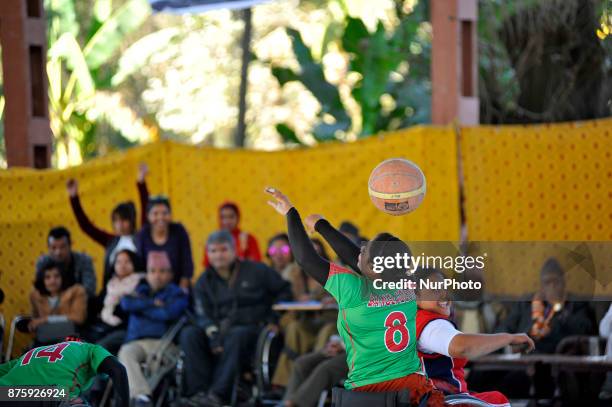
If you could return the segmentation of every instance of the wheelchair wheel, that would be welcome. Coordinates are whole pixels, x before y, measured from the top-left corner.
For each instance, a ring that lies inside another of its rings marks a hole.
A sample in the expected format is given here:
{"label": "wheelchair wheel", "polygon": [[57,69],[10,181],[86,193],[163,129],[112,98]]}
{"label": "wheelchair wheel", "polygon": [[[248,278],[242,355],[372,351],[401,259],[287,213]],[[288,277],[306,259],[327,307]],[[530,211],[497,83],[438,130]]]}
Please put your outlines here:
{"label": "wheelchair wheel", "polygon": [[268,394],[272,388],[272,378],[284,344],[283,335],[265,327],[260,334],[257,343],[254,367],[258,397],[260,400]]}

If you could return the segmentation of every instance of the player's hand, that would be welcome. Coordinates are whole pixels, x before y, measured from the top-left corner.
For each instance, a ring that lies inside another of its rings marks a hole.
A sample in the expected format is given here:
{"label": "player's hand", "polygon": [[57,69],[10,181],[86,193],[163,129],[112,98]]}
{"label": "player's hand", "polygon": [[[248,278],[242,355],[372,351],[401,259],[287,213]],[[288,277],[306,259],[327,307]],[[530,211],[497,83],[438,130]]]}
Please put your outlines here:
{"label": "player's hand", "polygon": [[267,324],[266,328],[271,331],[277,334],[280,332],[280,329],[278,325],[272,323],[268,323],[270,324]]}
{"label": "player's hand", "polygon": [[76,197],[78,194],[78,184],[76,180],[72,178],[67,181],[66,186],[68,193],[70,197]]}
{"label": "player's hand", "polygon": [[163,301],[159,299],[155,299],[154,301],[154,305],[158,307],[163,307],[165,305]]}
{"label": "player's hand", "polygon": [[224,347],[218,346],[211,349],[211,350],[213,354],[218,355],[222,353],[223,353],[224,349],[222,348]]}
{"label": "player's hand", "polygon": [[533,340],[527,335],[523,333],[518,334],[511,334],[511,340],[510,345],[518,346],[524,349],[520,349],[525,353],[528,353],[534,350],[535,344]]}
{"label": "player's hand", "polygon": [[140,183],[144,182],[146,176],[149,172],[149,168],[147,164],[143,162],[139,163],[137,180]]}
{"label": "player's hand", "polygon": [[275,188],[271,187],[266,187],[265,192],[271,195],[275,199],[266,202],[271,206],[281,215],[286,215],[293,206],[289,200],[287,196],[285,196],[282,192]]}
{"label": "player's hand", "polygon": [[304,223],[306,229],[308,233],[313,234],[311,233],[315,233],[315,226],[318,221],[322,219],[324,219],[322,215],[316,214],[311,214],[305,218]]}

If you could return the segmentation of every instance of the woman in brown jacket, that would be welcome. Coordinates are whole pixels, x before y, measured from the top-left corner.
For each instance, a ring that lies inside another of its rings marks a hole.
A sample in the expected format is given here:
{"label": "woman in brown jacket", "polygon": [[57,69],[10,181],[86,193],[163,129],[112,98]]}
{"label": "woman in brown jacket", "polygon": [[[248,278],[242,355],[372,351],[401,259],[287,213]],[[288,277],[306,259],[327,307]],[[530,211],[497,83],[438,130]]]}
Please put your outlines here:
{"label": "woman in brown jacket", "polygon": [[75,284],[67,276],[62,265],[50,259],[44,263],[42,268],[37,274],[33,289],[30,295],[30,300],[32,307],[32,319],[28,326],[30,332],[35,332],[39,326],[46,323],[50,323],[70,321],[78,326],[85,322],[87,314],[87,296],[84,287],[79,284]]}

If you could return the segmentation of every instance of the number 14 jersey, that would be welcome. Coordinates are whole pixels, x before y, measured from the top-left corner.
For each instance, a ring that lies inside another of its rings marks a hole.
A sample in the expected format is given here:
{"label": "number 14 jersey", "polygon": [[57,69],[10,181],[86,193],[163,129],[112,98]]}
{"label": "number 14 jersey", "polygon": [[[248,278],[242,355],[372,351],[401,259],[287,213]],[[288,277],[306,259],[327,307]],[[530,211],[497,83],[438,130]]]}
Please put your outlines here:
{"label": "number 14 jersey", "polygon": [[69,341],[32,349],[19,358],[0,365],[0,386],[23,385],[54,385],[64,389],[69,398],[79,397],[80,393],[89,387],[97,373],[98,366],[107,357],[112,355],[101,346],[92,344],[73,341]]}
{"label": "number 14 jersey", "polygon": [[345,386],[348,389],[400,378],[416,372],[423,372],[416,348],[417,342],[415,325],[417,308],[414,292],[406,290],[379,290],[374,288],[372,280],[332,263],[325,288],[336,300],[339,306],[337,329],[345,344],[349,371]]}

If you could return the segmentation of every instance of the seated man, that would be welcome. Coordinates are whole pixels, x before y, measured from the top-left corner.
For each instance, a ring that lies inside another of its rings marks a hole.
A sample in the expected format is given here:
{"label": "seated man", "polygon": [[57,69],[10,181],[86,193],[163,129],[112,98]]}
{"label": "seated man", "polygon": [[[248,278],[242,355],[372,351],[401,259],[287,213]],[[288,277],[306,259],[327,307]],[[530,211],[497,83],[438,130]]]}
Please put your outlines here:
{"label": "seated man", "polygon": [[[101,346],[85,343],[70,339],[66,341],[32,349],[20,357],[0,365],[0,386],[9,386],[13,387],[21,385],[55,386],[64,391],[69,400],[70,405],[76,404],[83,405],[82,394],[92,384],[94,377],[98,374],[108,374],[112,380],[115,396],[114,405],[118,407],[129,407],[128,386],[128,379],[123,365],[113,356]],[[48,401],[37,403],[28,401],[27,406],[49,405]],[[14,402],[15,406],[27,405],[22,402]],[[2,402],[3,407],[12,403]]]}
{"label": "seated man", "polygon": [[321,393],[326,389],[330,389],[341,380],[348,375],[348,367],[346,361],[346,352],[342,340],[338,335],[334,335],[328,341],[324,349],[306,354],[301,356],[295,360],[291,374],[283,401],[279,406],[291,407],[295,406],[304,407],[312,407],[316,406]]}
{"label": "seated man", "polygon": [[138,285],[134,294],[125,296],[121,300],[121,307],[129,315],[125,344],[119,349],[119,359],[126,367],[130,384],[130,396],[135,402],[135,406],[150,406],[152,391],[147,382],[141,369],[140,363],[145,362],[149,354],[154,353],[160,343],[160,339],[177,319],[181,317],[188,305],[188,298],[184,291],[172,282],[174,278],[167,253],[153,251],[148,253],[146,280]]}
{"label": "seated man", "polygon": [[179,404],[188,405],[222,406],[230,397],[234,380],[240,369],[251,362],[255,349],[258,334],[265,324],[276,324],[277,318],[271,307],[275,302],[292,300],[290,284],[282,279],[278,273],[261,263],[238,259],[235,248],[235,242],[230,232],[223,230],[210,234],[207,243],[207,254],[210,264],[194,285],[194,299],[197,318],[197,326],[190,326],[181,331],[180,344],[185,354],[184,370],[190,373],[185,376],[185,392],[189,399],[182,399]]}
{"label": "seated man", "polygon": [[47,237],[48,254],[40,257],[37,262],[36,267],[36,273],[40,272],[42,265],[50,258],[58,262],[63,264],[67,275],[70,280],[69,285],[76,283],[80,284],[85,288],[88,298],[94,298],[96,293],[96,278],[93,263],[91,257],[84,253],[73,251],[71,247],[71,238],[70,233],[63,225],[50,230]]}
{"label": "seated man", "polygon": [[[468,393],[477,398],[497,406],[510,406],[508,399],[501,392],[491,391],[480,393],[469,392],[465,379],[464,368],[470,358],[474,358],[488,354],[509,345],[524,345],[526,352],[534,349],[534,342],[525,334],[511,334],[507,333],[491,334],[465,334],[457,330],[453,322],[449,319],[451,312],[451,301],[447,299],[447,293],[443,290],[417,289],[417,306],[416,331],[419,356],[423,363],[424,370],[437,388],[446,394]],[[424,270],[417,273],[419,280],[444,281],[444,275],[436,270]]]}
{"label": "seated man", "polygon": [[[565,272],[555,258],[550,258],[545,263],[540,272],[540,286],[538,292],[530,296],[531,300],[518,302],[512,304],[508,315],[496,329],[496,332],[526,332],[534,339],[536,353],[553,354],[561,340],[571,335],[588,335],[594,333],[594,318],[587,302],[572,300],[572,295],[566,291],[565,282]],[[481,371],[469,378],[471,387],[477,388],[488,387],[495,387],[512,398],[528,397],[531,381],[523,371],[507,372],[497,372]],[[537,398],[549,398],[553,396],[555,385],[551,375],[550,365],[537,365],[533,379]]]}

